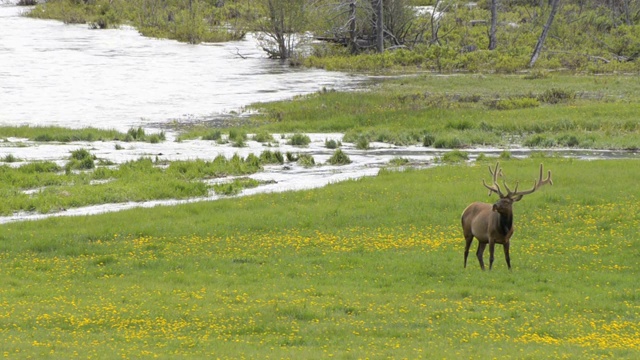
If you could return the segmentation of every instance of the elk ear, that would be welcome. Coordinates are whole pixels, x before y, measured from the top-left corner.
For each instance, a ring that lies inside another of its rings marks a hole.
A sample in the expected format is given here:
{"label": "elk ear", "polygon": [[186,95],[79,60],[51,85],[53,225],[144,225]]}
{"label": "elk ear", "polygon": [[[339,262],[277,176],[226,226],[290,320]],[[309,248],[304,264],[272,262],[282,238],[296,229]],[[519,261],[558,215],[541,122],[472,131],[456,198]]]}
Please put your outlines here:
{"label": "elk ear", "polygon": [[513,198],[514,203],[515,202],[520,201],[523,197],[525,195],[519,195]]}
{"label": "elk ear", "polygon": [[495,204],[493,204],[492,211],[497,211],[497,205]]}

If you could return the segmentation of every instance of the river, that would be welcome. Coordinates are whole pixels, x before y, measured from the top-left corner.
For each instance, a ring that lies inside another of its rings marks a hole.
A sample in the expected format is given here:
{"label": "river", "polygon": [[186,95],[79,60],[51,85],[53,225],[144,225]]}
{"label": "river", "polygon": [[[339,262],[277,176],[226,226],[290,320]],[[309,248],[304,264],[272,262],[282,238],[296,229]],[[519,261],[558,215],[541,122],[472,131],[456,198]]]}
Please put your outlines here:
{"label": "river", "polygon": [[[199,121],[222,116],[232,111],[241,111],[247,104],[285,99],[323,89],[355,89],[366,79],[360,76],[314,69],[293,68],[266,58],[253,38],[221,44],[190,45],[168,40],[145,38],[129,27],[106,30],[91,30],[85,25],[66,25],[57,21],[30,19],[20,15],[25,9],[0,1],[0,125],[60,126],[73,128],[94,127],[126,131],[132,127],[142,127],[151,132],[160,130],[166,123]],[[401,157],[408,160],[411,167],[434,166],[437,158],[447,151],[416,146],[398,147],[381,143],[371,143],[371,150],[357,150],[353,144],[345,143],[342,148],[353,162],[348,166],[332,166],[324,164],[334,151],[323,146],[326,139],[342,140],[342,134],[308,134],[313,142],[306,148],[288,146],[282,134],[274,134],[280,143],[275,150],[311,154],[318,166],[307,168],[293,164],[265,167],[265,171],[251,176],[270,183],[242,192],[241,196],[264,192],[277,192],[314,188],[345,180],[375,175],[394,158]],[[100,159],[118,164],[143,157],[157,157],[163,160],[212,159],[219,155],[230,157],[236,153],[244,157],[264,151],[263,145],[250,140],[243,149],[202,140],[176,141],[174,135],[169,133],[167,141],[157,144],[135,142],[122,144],[118,150],[113,142],[38,143],[12,138],[0,141],[0,159],[10,154],[24,162],[46,160],[64,164],[73,150],[87,148]],[[182,201],[170,200],[92,206],[48,214],[18,213],[0,218],[0,223],[39,219],[52,216],[88,215],[137,207],[146,207],[218,199],[216,194],[207,197]],[[565,156],[588,158],[627,157],[629,153],[555,150]],[[503,149],[468,149],[471,159],[481,153],[498,155]],[[527,157],[529,149],[510,149],[514,157]]]}
{"label": "river", "polygon": [[132,127],[155,125],[163,122],[188,121],[240,110],[249,103],[285,99],[323,89],[343,89],[356,87],[363,77],[315,69],[293,68],[280,62],[267,59],[251,34],[245,40],[225,43],[192,45],[170,40],[146,38],[130,27],[104,30],[90,30],[87,25],[66,25],[58,21],[31,19],[19,15],[27,9],[6,4],[0,6],[0,124],[54,125],[74,128],[91,126],[125,131]]}

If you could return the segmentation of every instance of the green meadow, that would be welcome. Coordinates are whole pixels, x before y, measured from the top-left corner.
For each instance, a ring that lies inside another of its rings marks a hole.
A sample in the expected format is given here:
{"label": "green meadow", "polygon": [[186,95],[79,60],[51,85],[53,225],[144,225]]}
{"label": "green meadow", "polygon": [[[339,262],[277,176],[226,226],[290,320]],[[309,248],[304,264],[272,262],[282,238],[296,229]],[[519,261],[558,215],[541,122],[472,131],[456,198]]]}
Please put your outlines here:
{"label": "green meadow", "polygon": [[356,142],[360,139],[389,142],[400,145],[417,144],[439,148],[463,148],[488,145],[508,148],[515,143],[532,148],[549,148],[640,149],[640,101],[640,82],[637,75],[575,75],[560,73],[540,72],[516,75],[489,75],[477,74],[401,76],[377,81],[361,91],[345,92],[328,89],[290,101],[256,104],[251,107],[260,113],[247,126],[248,131],[295,132],[344,132],[346,142]]}
{"label": "green meadow", "polygon": [[463,240],[459,222],[461,211],[472,201],[492,201],[482,183],[495,159],[486,159],[473,164],[439,166],[425,170],[382,171],[378,176],[343,182],[314,190],[261,195],[167,207],[131,210],[115,213],[0,225],[0,354],[8,358],[331,358],[511,358],[628,359],[640,357],[640,291],[638,287],[640,207],[639,160],[608,160],[588,161],[539,157],[500,161],[509,184],[519,180],[523,188],[534,182],[540,162],[553,172],[554,186],[545,186],[514,205],[515,229],[511,247],[512,271],[508,271],[499,245],[493,270],[483,272],[472,255],[467,269],[463,269]]}

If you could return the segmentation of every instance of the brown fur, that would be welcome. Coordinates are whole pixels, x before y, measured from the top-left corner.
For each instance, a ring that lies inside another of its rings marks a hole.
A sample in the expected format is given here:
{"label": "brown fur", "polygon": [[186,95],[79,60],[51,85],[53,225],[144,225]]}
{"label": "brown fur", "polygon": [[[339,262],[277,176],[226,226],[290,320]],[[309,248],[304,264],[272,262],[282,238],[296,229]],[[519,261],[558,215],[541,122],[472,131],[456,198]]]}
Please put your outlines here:
{"label": "brown fur", "polygon": [[483,255],[486,245],[489,244],[490,256],[490,269],[494,260],[494,248],[496,243],[504,246],[505,258],[509,269],[511,269],[509,251],[509,241],[514,231],[513,224],[512,205],[513,201],[509,199],[501,199],[495,204],[476,202],[469,205],[463,212],[461,219],[464,237],[466,242],[465,246],[464,265],[466,268],[468,254],[473,238],[477,238],[479,243],[476,255],[483,270],[484,266]]}

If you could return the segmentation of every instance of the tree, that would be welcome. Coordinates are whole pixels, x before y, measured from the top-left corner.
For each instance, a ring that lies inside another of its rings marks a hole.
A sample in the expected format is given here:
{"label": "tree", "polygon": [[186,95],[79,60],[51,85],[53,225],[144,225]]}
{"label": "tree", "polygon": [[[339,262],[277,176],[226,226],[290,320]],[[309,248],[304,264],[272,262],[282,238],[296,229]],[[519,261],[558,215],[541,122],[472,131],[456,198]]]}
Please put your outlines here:
{"label": "tree", "polygon": [[489,45],[488,49],[490,50],[494,50],[497,46],[496,32],[497,24],[497,12],[498,0],[491,0],[491,22],[489,34]]}
{"label": "tree", "polygon": [[371,22],[375,24],[375,30],[374,32],[376,40],[376,48],[378,52],[384,52],[384,20],[383,13],[384,15],[383,6],[383,0],[372,0],[372,8],[374,9],[373,14],[373,21]]}
{"label": "tree", "polygon": [[538,40],[533,52],[528,67],[533,67],[539,56],[542,49],[550,28],[553,22],[559,6],[561,0],[549,0],[553,2],[551,3],[552,8],[548,19]]}
{"label": "tree", "polygon": [[288,59],[292,57],[298,44],[302,41],[302,34],[305,29],[307,20],[306,5],[307,1],[303,0],[261,0],[261,13],[262,19],[258,23],[258,29],[260,32],[258,39],[264,51],[266,51],[269,57],[280,59]]}

